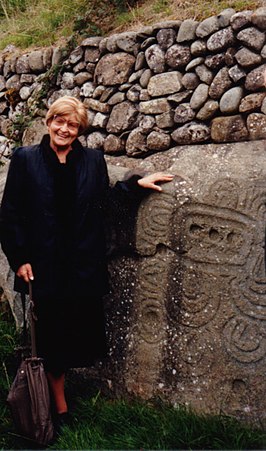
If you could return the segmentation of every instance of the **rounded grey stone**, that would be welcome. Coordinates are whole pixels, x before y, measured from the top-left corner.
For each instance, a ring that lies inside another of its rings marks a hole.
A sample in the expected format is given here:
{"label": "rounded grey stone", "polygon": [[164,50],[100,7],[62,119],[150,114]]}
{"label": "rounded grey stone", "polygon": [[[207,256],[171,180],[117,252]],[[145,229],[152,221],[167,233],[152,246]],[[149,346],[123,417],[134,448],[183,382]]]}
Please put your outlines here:
{"label": "rounded grey stone", "polygon": [[171,111],[158,115],[155,116],[156,123],[157,127],[162,128],[160,129],[170,128],[174,126],[174,121],[173,116],[174,118],[174,112],[172,111]]}
{"label": "rounded grey stone", "polygon": [[43,135],[47,133],[47,127],[44,118],[37,117],[39,118],[34,119],[29,126],[25,131],[22,138],[22,142],[24,146],[32,145],[37,144],[42,140]]}
{"label": "rounded grey stone", "polygon": [[51,62],[52,66],[60,64],[61,61],[63,57],[61,48],[60,47],[56,47],[53,49],[52,60]]}
{"label": "rounded grey stone", "polygon": [[81,42],[81,46],[86,47],[98,47],[103,39],[104,38],[96,36],[94,37],[89,37],[85,39]]}
{"label": "rounded grey stone", "polygon": [[231,27],[228,27],[218,31],[215,33],[208,39],[207,44],[207,49],[212,52],[219,52],[233,45],[234,45],[235,41],[234,35],[232,30]]}
{"label": "rounded grey stone", "polygon": [[241,68],[237,65],[235,65],[229,69],[228,73],[231,79],[235,82],[237,82],[245,78],[246,76],[246,72]]}
{"label": "rounded grey stone", "polygon": [[114,106],[111,112],[109,120],[106,128],[109,133],[116,133],[121,132],[130,128],[133,124],[138,113],[136,108],[131,102],[125,101]]}
{"label": "rounded grey stone", "polygon": [[266,139],[266,115],[261,113],[251,113],[247,118],[247,127],[249,134],[249,138],[252,140]]}
{"label": "rounded grey stone", "polygon": [[226,27],[230,25],[230,21],[231,17],[237,12],[232,8],[227,8],[217,15],[217,18],[220,29]]}
{"label": "rounded grey stone", "polygon": [[[107,88],[105,87],[100,96],[100,102],[104,102],[108,101],[108,100],[115,92],[115,88],[111,87]],[[93,99],[95,96],[95,90],[93,94]]]}
{"label": "rounded grey stone", "polygon": [[244,27],[251,23],[251,21],[252,11],[246,10],[244,11],[238,12],[233,15],[230,20],[230,24],[233,30],[239,30]]}
{"label": "rounded grey stone", "polygon": [[266,93],[253,93],[255,94],[250,94],[246,96],[242,99],[239,107],[239,111],[242,113],[251,112],[253,111],[261,108],[265,97]]}
{"label": "rounded grey stone", "polygon": [[30,72],[29,59],[28,54],[26,54],[19,57],[16,62],[16,73],[19,74],[28,73]]}
{"label": "rounded grey stone", "polygon": [[81,72],[75,75],[74,76],[74,84],[80,86],[81,86],[88,81],[92,79],[92,75],[90,73],[86,72]]}
{"label": "rounded grey stone", "polygon": [[199,38],[204,38],[210,35],[216,31],[219,30],[219,25],[218,21],[217,16],[212,16],[202,21],[198,26],[196,30],[196,36],[201,37]]}
{"label": "rounded grey stone", "polygon": [[159,114],[167,112],[171,109],[169,102],[164,98],[160,98],[162,99],[156,99],[144,102],[140,102],[139,107],[139,111],[144,114]]}
{"label": "rounded grey stone", "polygon": [[213,78],[213,73],[203,64],[201,64],[195,68],[195,71],[201,81],[201,82],[205,83],[209,85],[212,82]]}
{"label": "rounded grey stone", "polygon": [[192,121],[195,117],[195,112],[191,107],[189,103],[182,103],[184,104],[180,104],[175,110],[174,118],[174,122],[178,124],[183,124],[187,122]]}
{"label": "rounded grey stone", "polygon": [[259,8],[255,11],[253,13],[251,16],[251,22],[256,26],[262,30],[266,30],[266,7],[264,6]]}
{"label": "rounded grey stone", "polygon": [[213,99],[219,99],[224,93],[227,90],[232,87],[232,81],[229,76],[229,71],[227,67],[223,67],[217,74],[214,78],[210,86],[209,92],[209,96]]}
{"label": "rounded grey stone", "polygon": [[203,121],[207,121],[211,119],[219,109],[219,103],[216,101],[212,100],[208,100],[198,112],[196,116],[197,119]]}
{"label": "rounded grey stone", "polygon": [[198,22],[192,19],[186,19],[181,23],[176,40],[179,43],[194,40],[196,37],[196,30],[198,26]]}
{"label": "rounded grey stone", "polygon": [[152,75],[152,71],[150,69],[146,69],[141,76],[139,81],[142,88],[146,88],[148,85],[150,79]]}
{"label": "rounded grey stone", "polygon": [[156,36],[157,41],[161,48],[165,50],[169,48],[169,47],[173,45],[176,39],[176,31],[170,28],[168,29],[162,29],[159,31],[158,32]]}
{"label": "rounded grey stone", "polygon": [[215,70],[219,68],[224,64],[225,60],[225,53],[217,53],[219,54],[212,55],[208,55],[205,59],[205,65],[210,69]]}
{"label": "rounded grey stone", "polygon": [[261,56],[244,47],[243,47],[235,54],[235,58],[239,65],[243,67],[251,67],[255,65],[259,65],[260,64],[262,60]]}
{"label": "rounded grey stone", "polygon": [[0,75],[0,92],[4,90],[6,86],[6,80],[4,76],[2,75]]}
{"label": "rounded grey stone", "polygon": [[98,84],[108,85],[113,86],[113,85],[125,83],[132,71],[135,64],[135,59],[133,56],[126,53],[119,52],[115,54],[106,54],[101,58],[96,66],[95,73],[95,79]]}
{"label": "rounded grey stone", "polygon": [[112,106],[124,102],[126,100],[126,96],[125,92],[116,92],[109,98],[107,103]]}
{"label": "rounded grey stone", "polygon": [[95,87],[95,86],[93,82],[85,82],[81,88],[80,94],[85,97],[91,97],[94,91]]}
{"label": "rounded grey stone", "polygon": [[193,59],[188,63],[188,64],[185,69],[186,72],[188,72],[192,69],[201,64],[204,62],[204,58],[202,57],[198,57]]}
{"label": "rounded grey stone", "polygon": [[145,55],[143,51],[141,52],[139,52],[136,57],[135,70],[136,71],[140,70],[141,69],[145,66]]}
{"label": "rounded grey stone", "polygon": [[104,148],[104,152],[107,154],[115,154],[123,152],[125,146],[124,145],[123,141],[118,136],[111,134],[110,134],[105,138],[103,146]]}
{"label": "rounded grey stone", "polygon": [[32,72],[37,73],[43,72],[45,68],[44,66],[43,59],[43,52],[40,50],[36,50],[34,51],[29,53],[29,57],[28,62],[29,60],[29,66]]}
{"label": "rounded grey stone", "polygon": [[110,109],[110,105],[107,104],[99,101],[100,100],[93,99],[89,97],[84,100],[84,105],[93,110],[96,111],[103,113],[109,113],[111,108]]}
{"label": "rounded grey stone", "polygon": [[187,65],[191,59],[191,55],[189,46],[177,44],[175,44],[167,50],[165,57],[166,62],[171,68],[175,68],[177,69],[183,67]]}
{"label": "rounded grey stone", "polygon": [[137,54],[139,48],[139,44],[137,41],[137,36],[136,32],[132,32],[129,31],[118,34],[116,38],[116,44],[118,48],[119,49],[130,53]]}
{"label": "rounded grey stone", "polygon": [[101,54],[99,49],[95,47],[89,47],[85,49],[84,59],[85,63],[96,63],[99,61],[100,57]]}
{"label": "rounded grey stone", "polygon": [[73,89],[75,85],[74,78],[74,74],[71,72],[66,72],[62,74],[61,88],[64,89]]}
{"label": "rounded grey stone", "polygon": [[191,53],[193,56],[197,56],[204,55],[206,52],[207,48],[206,41],[202,39],[200,40],[201,39],[194,41],[191,45],[190,49]]}
{"label": "rounded grey stone", "polygon": [[256,91],[262,88],[264,89],[265,87],[265,81],[264,76],[266,69],[266,64],[264,64],[254,69],[247,74],[245,82],[245,88],[250,91]]}
{"label": "rounded grey stone", "polygon": [[139,122],[139,127],[144,134],[146,134],[150,132],[153,128],[155,124],[155,118],[152,116],[146,115],[142,115]]}
{"label": "rounded grey stone", "polygon": [[195,90],[190,100],[190,105],[194,110],[198,110],[207,100],[208,97],[209,87],[207,84],[203,83],[201,83]]}
{"label": "rounded grey stone", "polygon": [[239,115],[233,115],[235,116],[221,117],[217,117],[212,120],[211,129],[211,136],[214,142],[236,142],[246,140],[248,137],[248,131],[244,119]]}
{"label": "rounded grey stone", "polygon": [[148,149],[158,151],[163,151],[169,149],[170,145],[171,139],[169,135],[165,133],[161,133],[156,131],[152,131],[147,137],[147,141],[146,142]]}
{"label": "rounded grey stone", "polygon": [[72,68],[73,73],[76,74],[86,69],[86,65],[85,61],[82,61],[78,63]]}
{"label": "rounded grey stone", "polygon": [[150,37],[146,39],[141,43],[141,50],[144,50],[153,45],[157,42],[155,37]]}
{"label": "rounded grey stone", "polygon": [[20,76],[17,74],[14,75],[7,79],[6,84],[6,90],[13,89],[19,90],[22,86],[20,80]]}
{"label": "rounded grey stone", "polygon": [[182,87],[181,81],[182,75],[181,73],[176,71],[166,73],[162,74],[158,74],[150,78],[147,89],[149,94],[153,97],[157,97],[174,93],[180,91]]}
{"label": "rounded grey stone", "polygon": [[241,99],[243,95],[243,89],[240,87],[233,87],[223,94],[223,95],[220,100],[220,109],[222,113],[234,113],[238,112]]}
{"label": "rounded grey stone", "polygon": [[181,81],[184,87],[189,90],[194,89],[200,84],[200,81],[198,76],[194,73],[186,73],[182,78],[182,80]]}
{"label": "rounded grey stone", "polygon": [[105,128],[107,124],[108,120],[108,115],[98,112],[97,112],[94,117],[93,119],[92,126],[96,128]]}
{"label": "rounded grey stone", "polygon": [[87,138],[87,147],[91,148],[92,149],[103,149],[104,143],[106,136],[104,133],[100,132],[93,132],[89,134]]}
{"label": "rounded grey stone", "polygon": [[148,150],[146,144],[146,135],[144,134],[140,128],[135,129],[129,133],[126,143],[126,151],[127,155],[132,156],[138,156],[147,153]]}
{"label": "rounded grey stone", "polygon": [[244,45],[256,51],[260,51],[262,48],[265,42],[265,34],[254,27],[250,27],[240,31],[237,35],[237,39]]}
{"label": "rounded grey stone", "polygon": [[132,73],[129,78],[128,81],[129,83],[133,83],[140,79],[140,78],[143,73],[145,69],[141,69],[137,71]]}
{"label": "rounded grey stone", "polygon": [[27,100],[30,96],[32,91],[32,87],[26,86],[24,86],[20,89],[19,94],[21,99],[23,100]]}
{"label": "rounded grey stone", "polygon": [[164,72],[165,68],[165,54],[158,44],[154,44],[145,51],[145,57],[148,65],[150,69],[154,71],[154,73],[160,73]]}
{"label": "rounded grey stone", "polygon": [[177,144],[191,144],[205,142],[209,139],[210,135],[210,129],[207,125],[200,123],[194,122],[189,123],[184,125],[185,126],[180,127],[170,135]]}
{"label": "rounded grey stone", "polygon": [[133,85],[127,92],[126,96],[128,100],[130,100],[132,102],[138,102],[139,100],[141,88],[139,85]]}
{"label": "rounded grey stone", "polygon": [[179,104],[189,99],[191,96],[193,92],[192,90],[187,90],[176,94],[168,96],[168,100],[175,103],[175,104]]}

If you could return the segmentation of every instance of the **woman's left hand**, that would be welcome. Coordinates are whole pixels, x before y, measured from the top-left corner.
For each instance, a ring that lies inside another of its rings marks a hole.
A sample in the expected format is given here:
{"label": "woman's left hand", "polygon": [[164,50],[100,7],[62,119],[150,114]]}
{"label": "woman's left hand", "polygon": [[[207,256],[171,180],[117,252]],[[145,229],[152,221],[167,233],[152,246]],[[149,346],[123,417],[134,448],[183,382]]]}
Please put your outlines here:
{"label": "woman's left hand", "polygon": [[138,180],[138,183],[141,187],[155,190],[160,191],[162,191],[162,187],[156,184],[158,182],[169,182],[173,180],[174,176],[174,175],[167,173],[162,172],[158,172],[144,177]]}

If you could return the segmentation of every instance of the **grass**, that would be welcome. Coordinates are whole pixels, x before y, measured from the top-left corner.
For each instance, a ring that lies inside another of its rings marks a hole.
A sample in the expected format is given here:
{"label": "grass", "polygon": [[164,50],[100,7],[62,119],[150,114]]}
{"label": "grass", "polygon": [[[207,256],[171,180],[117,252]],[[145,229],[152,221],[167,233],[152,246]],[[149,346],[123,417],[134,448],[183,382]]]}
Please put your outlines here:
{"label": "grass", "polygon": [[[1,41],[0,48],[3,49],[7,44],[12,44],[18,47],[25,48],[33,46],[47,46],[70,36],[75,31],[80,31],[81,36],[83,31],[90,35],[90,26],[91,28],[91,34],[99,34],[99,30],[90,17],[95,6],[94,1],[82,0],[68,1],[70,0],[47,0],[33,1],[28,0],[27,6],[21,10],[16,8],[7,13],[7,16],[2,16],[0,23],[0,31]],[[85,16],[85,20],[80,25],[80,18]],[[78,25],[81,30],[75,30]]]}
{"label": "grass", "polygon": [[[265,449],[266,443],[266,432],[246,426],[231,417],[200,415],[183,406],[175,406],[169,405],[159,399],[148,402],[140,400],[113,399],[107,394],[103,395],[99,390],[99,382],[79,377],[74,373],[70,375],[67,387],[67,394],[69,399],[71,415],[71,422],[69,426],[65,426],[60,436],[54,445],[49,449],[121,449],[125,450],[138,449],[232,449],[242,450],[247,449]],[[15,372],[14,348],[18,340],[14,324],[2,316],[0,320],[0,356],[1,360],[0,377],[0,449],[25,449],[30,445],[15,435],[9,410],[6,405],[6,397]]]}
{"label": "grass", "polygon": [[264,449],[266,436],[260,431],[245,427],[230,417],[197,415],[183,406],[174,407],[157,400],[152,403],[136,400],[129,402],[125,400],[109,400],[99,396],[95,396],[89,399],[78,398],[72,425],[64,428],[63,434],[52,449],[121,449],[125,450],[136,449],[230,449]]}
{"label": "grass", "polygon": [[264,0],[141,0],[137,1],[115,0],[108,2],[103,0],[0,0],[0,50],[11,44],[23,49],[33,47],[37,47],[63,43],[74,34],[78,41],[88,36],[103,35],[130,29],[135,30],[161,20],[182,20],[189,18],[200,20],[218,13],[229,6],[237,11],[248,9],[252,10],[264,5]]}

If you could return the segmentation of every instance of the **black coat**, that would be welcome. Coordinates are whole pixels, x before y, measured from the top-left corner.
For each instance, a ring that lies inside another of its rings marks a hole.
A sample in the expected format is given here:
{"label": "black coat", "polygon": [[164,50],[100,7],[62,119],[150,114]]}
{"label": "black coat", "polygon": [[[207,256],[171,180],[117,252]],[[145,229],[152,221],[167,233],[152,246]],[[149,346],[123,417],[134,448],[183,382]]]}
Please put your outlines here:
{"label": "black coat", "polygon": [[[47,148],[50,136],[46,136],[39,145],[17,148],[12,156],[1,207],[1,240],[2,248],[8,259],[10,265],[14,272],[24,263],[31,263],[34,275],[34,282],[33,286],[35,297],[41,297],[54,296],[60,289],[58,275],[58,261],[56,253],[57,246],[58,224],[57,205],[55,195],[55,181],[52,168],[47,159]],[[69,266],[68,289],[80,296],[89,294],[100,296],[106,292],[107,288],[106,249],[104,233],[104,205],[120,193],[132,194],[136,197],[142,190],[137,183],[138,176],[133,176],[129,181],[117,183],[110,196],[109,180],[105,160],[101,151],[84,148],[77,139],[73,145],[74,160],[73,169],[75,176],[75,191],[74,202],[69,208],[73,209],[72,227],[73,227],[71,252],[69,256]],[[15,284],[15,291],[25,291],[25,284],[16,277]]]}

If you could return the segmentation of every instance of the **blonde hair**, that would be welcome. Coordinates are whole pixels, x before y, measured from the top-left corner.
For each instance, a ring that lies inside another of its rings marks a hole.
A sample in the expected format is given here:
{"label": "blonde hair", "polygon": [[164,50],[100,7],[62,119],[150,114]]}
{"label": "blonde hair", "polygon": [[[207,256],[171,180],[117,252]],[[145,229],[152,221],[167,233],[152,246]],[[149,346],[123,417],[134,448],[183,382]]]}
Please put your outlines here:
{"label": "blonde hair", "polygon": [[55,101],[51,106],[48,111],[46,115],[46,124],[48,125],[55,115],[63,116],[65,115],[74,113],[77,117],[80,124],[78,134],[82,134],[88,127],[88,119],[87,110],[83,103],[74,97],[68,96],[63,96]]}

